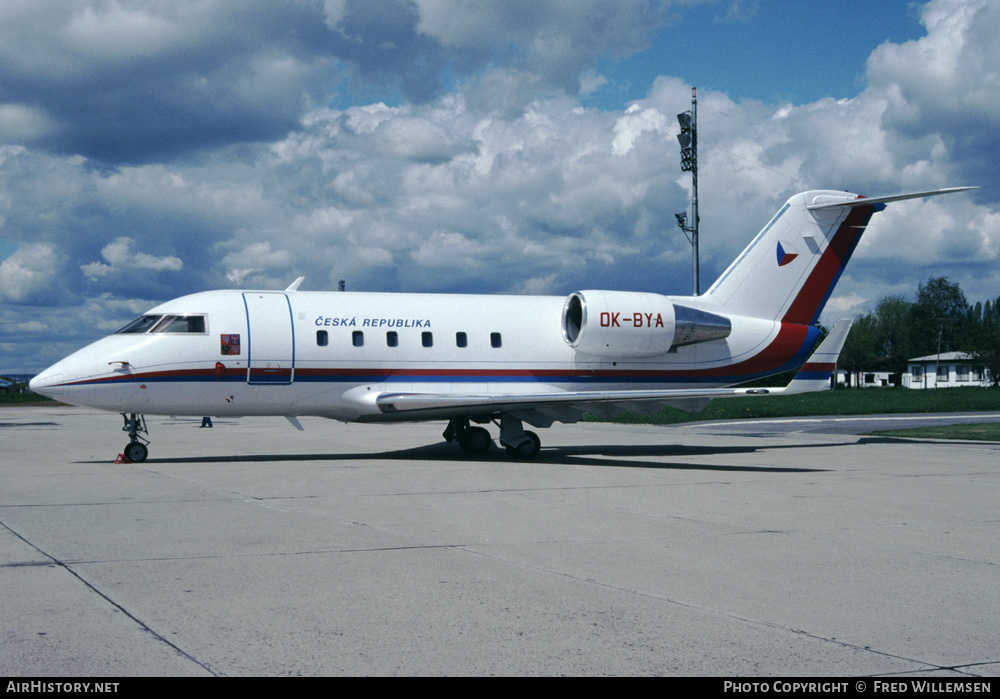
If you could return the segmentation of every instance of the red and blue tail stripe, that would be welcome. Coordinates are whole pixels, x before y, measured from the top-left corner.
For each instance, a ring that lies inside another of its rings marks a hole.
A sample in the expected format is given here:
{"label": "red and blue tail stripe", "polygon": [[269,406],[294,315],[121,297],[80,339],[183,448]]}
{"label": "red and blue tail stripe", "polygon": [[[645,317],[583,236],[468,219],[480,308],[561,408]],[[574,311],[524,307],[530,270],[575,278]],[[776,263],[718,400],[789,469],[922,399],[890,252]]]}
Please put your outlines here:
{"label": "red and blue tail stripe", "polygon": [[875,212],[884,208],[884,204],[869,205],[851,208],[817,263],[782,319],[786,323],[812,325],[816,323],[853,253],[872,216]]}

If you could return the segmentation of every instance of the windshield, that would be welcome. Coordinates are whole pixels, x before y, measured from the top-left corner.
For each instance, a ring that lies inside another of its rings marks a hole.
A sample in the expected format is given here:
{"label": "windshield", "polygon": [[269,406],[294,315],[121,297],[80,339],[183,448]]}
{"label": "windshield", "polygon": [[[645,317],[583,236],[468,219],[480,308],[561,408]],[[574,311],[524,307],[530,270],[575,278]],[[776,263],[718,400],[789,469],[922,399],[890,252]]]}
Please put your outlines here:
{"label": "windshield", "polygon": [[159,315],[152,315],[150,316],[141,316],[132,321],[125,326],[118,330],[115,334],[145,333],[163,317]]}
{"label": "windshield", "polygon": [[152,332],[157,333],[196,333],[200,334],[205,332],[205,316],[195,315],[188,316],[165,316],[163,321],[157,324],[153,327]]}
{"label": "windshield", "polygon": [[151,332],[156,333],[185,334],[204,334],[206,330],[206,317],[202,315],[144,315],[134,320],[116,332],[116,334],[138,334]]}

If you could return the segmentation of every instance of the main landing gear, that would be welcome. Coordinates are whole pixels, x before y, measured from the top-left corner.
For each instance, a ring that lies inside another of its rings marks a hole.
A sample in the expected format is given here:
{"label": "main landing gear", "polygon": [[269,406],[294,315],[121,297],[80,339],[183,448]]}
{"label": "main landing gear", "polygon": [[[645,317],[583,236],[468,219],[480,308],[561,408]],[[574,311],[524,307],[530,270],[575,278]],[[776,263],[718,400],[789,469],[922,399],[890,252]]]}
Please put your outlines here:
{"label": "main landing gear", "polygon": [[143,415],[132,414],[128,415],[121,413],[125,423],[122,429],[128,433],[130,440],[129,444],[123,449],[123,454],[128,461],[132,463],[137,463],[142,462],[148,457],[148,449],[146,445],[149,444],[149,440],[140,436],[140,433],[148,434],[145,420]]}
{"label": "main landing gear", "polygon": [[492,445],[492,439],[486,428],[470,426],[468,418],[453,418],[449,423],[443,435],[448,442],[457,441],[464,452],[474,454],[487,452]]}
{"label": "main landing gear", "polygon": [[[521,420],[503,413],[500,418],[500,434],[499,441],[510,457],[518,459],[534,459],[540,451],[540,439],[536,433],[524,430]],[[469,418],[452,418],[443,434],[447,442],[457,441],[462,450],[471,454],[482,454],[489,450],[493,442],[489,432],[484,427],[470,426]]]}

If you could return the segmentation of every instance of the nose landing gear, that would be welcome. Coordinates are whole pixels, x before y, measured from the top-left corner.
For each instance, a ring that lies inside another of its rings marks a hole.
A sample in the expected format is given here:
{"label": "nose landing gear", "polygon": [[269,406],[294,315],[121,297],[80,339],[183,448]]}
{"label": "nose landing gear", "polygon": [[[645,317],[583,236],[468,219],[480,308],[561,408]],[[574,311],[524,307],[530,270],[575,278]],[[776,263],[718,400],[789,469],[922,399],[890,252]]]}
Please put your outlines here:
{"label": "nose landing gear", "polygon": [[130,441],[123,450],[123,454],[130,463],[139,463],[144,461],[148,455],[148,449],[146,445],[149,444],[149,440],[140,436],[140,433],[148,434],[145,420],[143,415],[132,414],[128,415],[122,413],[124,424],[122,430],[128,433]]}

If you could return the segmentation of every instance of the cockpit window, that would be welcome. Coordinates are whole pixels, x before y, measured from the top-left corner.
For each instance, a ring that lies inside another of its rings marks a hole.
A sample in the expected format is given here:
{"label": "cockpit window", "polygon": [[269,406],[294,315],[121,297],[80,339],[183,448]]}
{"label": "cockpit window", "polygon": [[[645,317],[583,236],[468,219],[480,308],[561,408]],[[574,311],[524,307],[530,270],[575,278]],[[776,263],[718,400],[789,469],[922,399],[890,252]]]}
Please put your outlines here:
{"label": "cockpit window", "polygon": [[141,316],[132,321],[117,331],[116,334],[132,334],[145,333],[159,321],[164,317],[160,315],[149,315],[147,316]]}
{"label": "cockpit window", "polygon": [[157,333],[184,333],[201,334],[205,333],[205,317],[200,315],[188,315],[186,316],[165,316],[164,319],[153,327],[152,332]]}
{"label": "cockpit window", "polygon": [[186,334],[204,334],[206,330],[205,315],[145,315],[134,320],[119,330],[115,334],[139,334],[151,332],[155,333]]}

